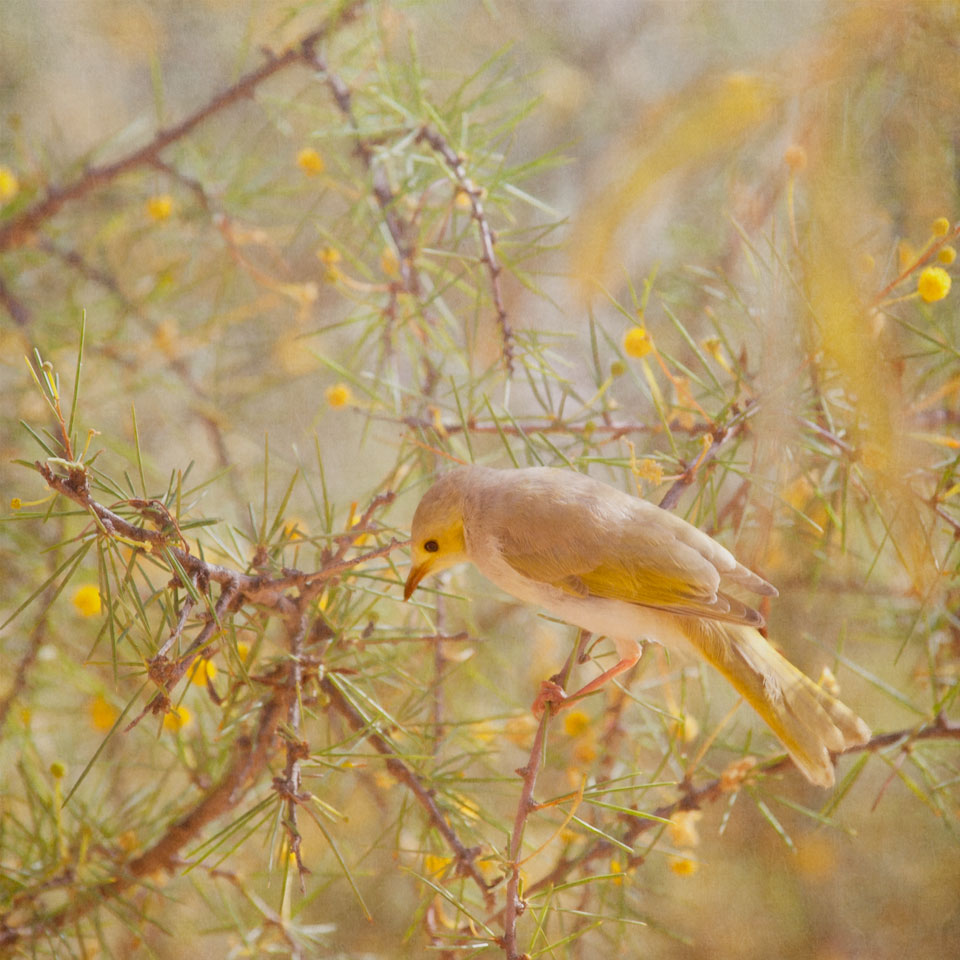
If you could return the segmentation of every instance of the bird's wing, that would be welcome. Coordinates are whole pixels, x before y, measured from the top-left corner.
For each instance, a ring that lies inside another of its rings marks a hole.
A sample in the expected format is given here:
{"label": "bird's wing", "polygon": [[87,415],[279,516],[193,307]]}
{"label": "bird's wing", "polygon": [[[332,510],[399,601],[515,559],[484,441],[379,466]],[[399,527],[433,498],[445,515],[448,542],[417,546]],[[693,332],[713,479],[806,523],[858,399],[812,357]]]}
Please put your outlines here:
{"label": "bird's wing", "polygon": [[[720,591],[722,575],[742,584],[744,570],[720,544],[679,518],[648,503],[625,495],[611,502],[608,487],[596,492],[585,484],[568,496],[522,496],[522,489],[513,493],[508,514],[499,519],[494,508],[485,518],[494,529],[501,556],[518,574],[576,595],[609,598],[686,615],[694,615],[754,626],[763,625],[763,618],[756,610]],[[766,593],[766,582],[750,574]]]}
{"label": "bird's wing", "polygon": [[761,614],[741,601],[720,591],[712,593],[701,590],[689,579],[670,575],[653,566],[616,563],[606,563],[578,576],[571,577],[555,584],[573,593],[620,600],[683,615],[693,615],[758,627],[765,623]]}

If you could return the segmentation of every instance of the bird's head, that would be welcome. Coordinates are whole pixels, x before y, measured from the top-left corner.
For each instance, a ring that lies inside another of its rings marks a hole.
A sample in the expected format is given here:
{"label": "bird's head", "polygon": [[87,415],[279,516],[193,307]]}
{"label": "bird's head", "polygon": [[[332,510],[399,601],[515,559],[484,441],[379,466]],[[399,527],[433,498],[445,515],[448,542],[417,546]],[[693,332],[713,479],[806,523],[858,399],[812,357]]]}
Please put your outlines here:
{"label": "bird's head", "polygon": [[416,510],[411,527],[411,567],[404,589],[404,600],[408,599],[421,580],[428,575],[468,560],[464,531],[462,472],[458,470],[445,475],[427,491]]}

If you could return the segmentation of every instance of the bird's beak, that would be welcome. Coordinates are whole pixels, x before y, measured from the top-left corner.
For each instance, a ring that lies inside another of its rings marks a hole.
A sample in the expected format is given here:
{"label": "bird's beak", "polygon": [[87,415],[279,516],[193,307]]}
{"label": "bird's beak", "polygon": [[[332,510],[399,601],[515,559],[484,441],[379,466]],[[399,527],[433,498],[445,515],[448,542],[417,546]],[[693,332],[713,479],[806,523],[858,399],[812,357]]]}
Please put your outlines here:
{"label": "bird's beak", "polygon": [[428,561],[418,565],[412,566],[408,575],[404,588],[404,600],[407,601],[423,578],[430,572],[431,565]]}

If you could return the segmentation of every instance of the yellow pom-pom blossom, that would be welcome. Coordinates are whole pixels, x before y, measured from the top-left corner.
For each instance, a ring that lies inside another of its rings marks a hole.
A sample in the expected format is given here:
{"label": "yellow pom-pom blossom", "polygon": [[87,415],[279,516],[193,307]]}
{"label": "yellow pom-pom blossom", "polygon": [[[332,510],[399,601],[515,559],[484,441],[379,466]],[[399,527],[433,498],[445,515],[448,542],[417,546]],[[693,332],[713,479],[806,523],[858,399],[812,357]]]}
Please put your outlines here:
{"label": "yellow pom-pom blossom", "polygon": [[641,358],[650,353],[653,347],[652,341],[645,327],[639,326],[634,326],[628,330],[624,336],[623,344],[624,352],[629,356],[636,358]]}
{"label": "yellow pom-pom blossom", "polygon": [[945,245],[938,252],[937,257],[940,262],[946,265],[953,264],[956,259],[957,253],[956,249],[953,246]]}
{"label": "yellow pom-pom blossom", "polygon": [[639,479],[648,481],[655,486],[659,486],[663,481],[663,466],[649,458],[645,458],[636,464],[634,470],[635,474]]}
{"label": "yellow pom-pom blossom", "polygon": [[138,847],[137,835],[134,830],[127,830],[118,835],[117,842],[120,848],[127,853],[131,853]]}
{"label": "yellow pom-pom blossom", "polygon": [[74,593],[72,597],[72,602],[75,608],[80,615],[86,617],[90,617],[98,615],[101,611],[101,598],[100,593],[97,587],[93,585],[86,585],[78,588]]}
{"label": "yellow pom-pom blossom", "polygon": [[159,195],[151,196],[147,201],[146,207],[148,215],[155,221],[161,221],[167,219],[171,215],[173,208],[173,198],[169,195]]}
{"label": "yellow pom-pom blossom", "polygon": [[452,861],[451,857],[436,855],[438,854],[429,853],[424,856],[424,869],[429,876],[439,877],[445,872]]}
{"label": "yellow pom-pom blossom", "polygon": [[164,717],[163,724],[164,728],[172,732],[178,732],[187,726],[192,722],[192,716],[189,710],[185,705],[171,707]]}
{"label": "yellow pom-pom blossom", "polygon": [[12,170],[6,166],[0,165],[0,203],[5,203],[12,199],[19,191],[19,183],[18,179]]}
{"label": "yellow pom-pom blossom", "polygon": [[669,866],[672,872],[679,876],[691,876],[695,874],[699,867],[698,863],[692,859],[675,857],[670,859]]}
{"label": "yellow pom-pom blossom", "polygon": [[314,148],[303,148],[297,154],[297,164],[304,173],[309,176],[314,176],[323,172],[325,166],[323,158]]}
{"label": "yellow pom-pom blossom", "polygon": [[585,733],[590,727],[590,718],[584,711],[578,710],[572,710],[564,716],[564,730],[567,735],[571,737],[578,737]]}
{"label": "yellow pom-pom blossom", "polygon": [[190,679],[193,684],[203,687],[206,686],[208,680],[212,681],[217,676],[217,666],[209,659],[199,658],[191,667],[189,673]]}
{"label": "yellow pom-pom blossom", "polygon": [[399,276],[399,261],[396,253],[393,248],[389,246],[385,246],[381,252],[380,261],[381,270],[389,277],[395,277]]}
{"label": "yellow pom-pom blossom", "polygon": [[89,707],[90,722],[95,730],[105,732],[111,730],[119,715],[119,711],[102,695],[98,695],[91,700]]}
{"label": "yellow pom-pom blossom", "polygon": [[299,517],[288,517],[284,524],[284,537],[289,540],[294,540],[303,539],[308,533],[307,525]]}
{"label": "yellow pom-pom blossom", "polygon": [[940,217],[935,220],[932,225],[932,233],[934,237],[942,237],[946,236],[950,229],[950,221],[945,217]]}
{"label": "yellow pom-pom blossom", "polygon": [[926,302],[934,302],[944,299],[949,293],[951,286],[951,277],[945,270],[939,267],[928,267],[922,271],[918,280],[917,290],[921,298]]}
{"label": "yellow pom-pom blossom", "polygon": [[341,408],[351,403],[353,398],[349,386],[343,383],[339,383],[327,388],[325,392],[325,398],[329,406],[334,409]]}
{"label": "yellow pom-pom blossom", "polygon": [[672,723],[672,731],[685,743],[691,743],[698,737],[700,730],[698,721],[692,715],[684,714]]}
{"label": "yellow pom-pom blossom", "polygon": [[325,268],[325,280],[330,283],[335,283],[342,279],[343,275],[338,265],[342,258],[340,252],[336,249],[332,247],[324,247],[317,251],[317,257]]}

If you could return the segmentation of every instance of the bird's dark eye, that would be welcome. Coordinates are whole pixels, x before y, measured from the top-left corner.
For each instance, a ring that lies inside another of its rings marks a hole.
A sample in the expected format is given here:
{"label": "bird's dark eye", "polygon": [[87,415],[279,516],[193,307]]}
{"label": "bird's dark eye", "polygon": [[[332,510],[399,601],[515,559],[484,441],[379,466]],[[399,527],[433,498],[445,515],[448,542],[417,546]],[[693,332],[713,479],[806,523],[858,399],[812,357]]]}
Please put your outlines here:
{"label": "bird's dark eye", "polygon": [[439,551],[439,545],[436,539],[430,539],[425,542],[423,546],[425,551],[433,553]]}

